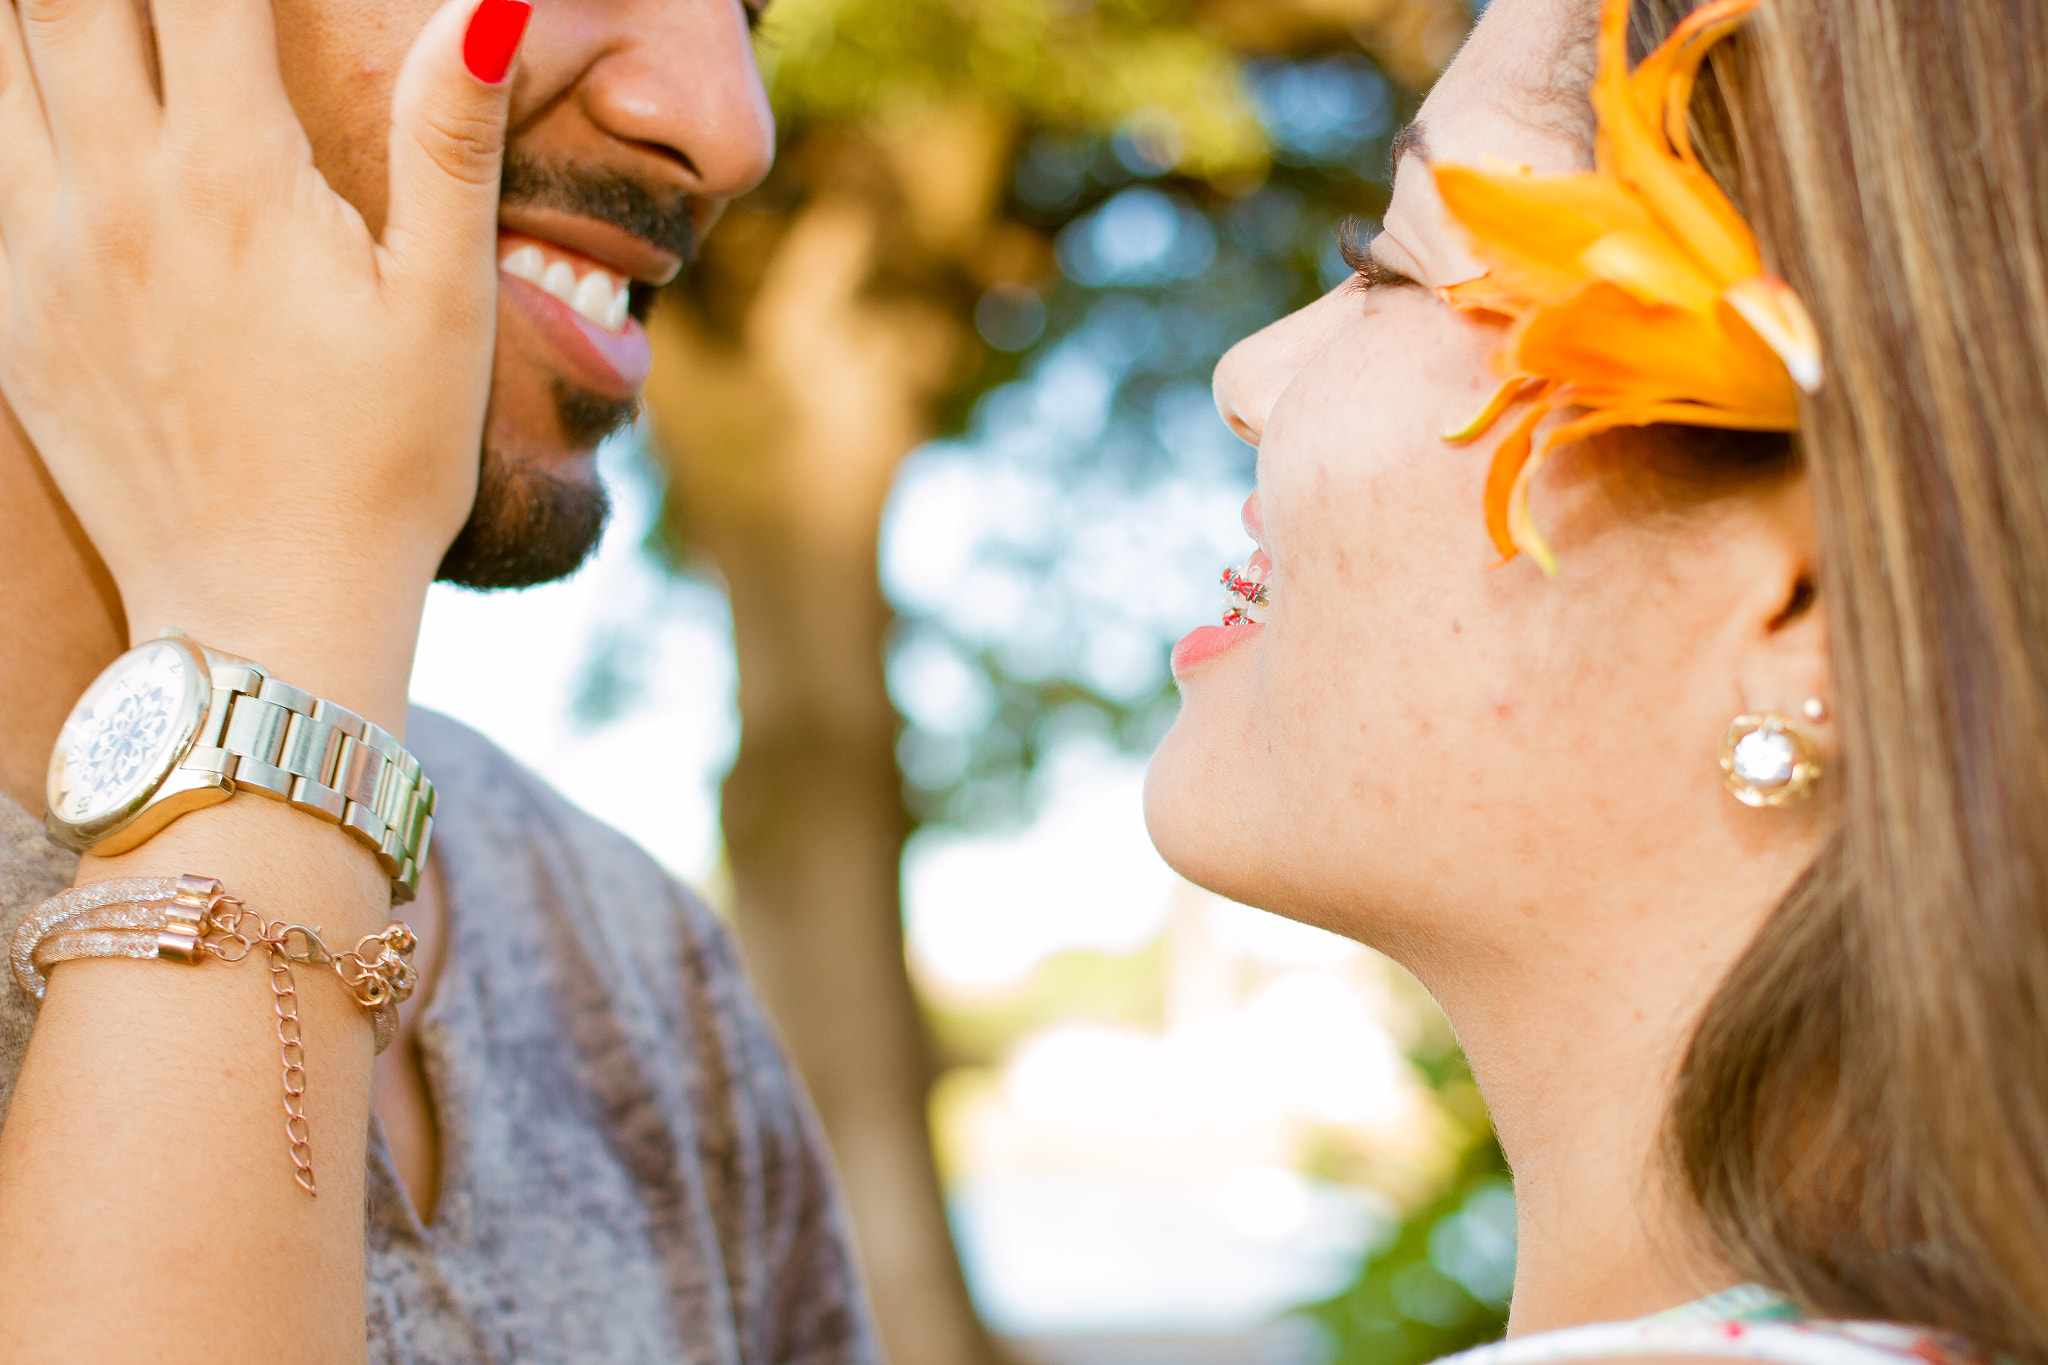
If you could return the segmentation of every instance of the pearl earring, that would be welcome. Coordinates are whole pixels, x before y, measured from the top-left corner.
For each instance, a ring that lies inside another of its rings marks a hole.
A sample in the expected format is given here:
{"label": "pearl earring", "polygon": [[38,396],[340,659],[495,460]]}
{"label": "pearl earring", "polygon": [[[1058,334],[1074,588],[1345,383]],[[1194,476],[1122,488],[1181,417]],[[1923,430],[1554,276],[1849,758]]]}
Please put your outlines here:
{"label": "pearl earring", "polygon": [[1826,703],[1818,696],[1807,698],[1802,705],[1801,710],[1803,716],[1809,721],[1815,723],[1823,722],[1828,718],[1829,710]]}
{"label": "pearl earring", "polygon": [[[1792,726],[1790,719],[1777,713],[1737,716],[1724,733],[1719,748],[1719,760],[1727,789],[1743,804],[1758,808],[1782,808],[1807,797],[1822,771],[1819,757],[1810,741]],[[1825,714],[1825,705],[1811,698],[1803,710],[1817,707]]]}

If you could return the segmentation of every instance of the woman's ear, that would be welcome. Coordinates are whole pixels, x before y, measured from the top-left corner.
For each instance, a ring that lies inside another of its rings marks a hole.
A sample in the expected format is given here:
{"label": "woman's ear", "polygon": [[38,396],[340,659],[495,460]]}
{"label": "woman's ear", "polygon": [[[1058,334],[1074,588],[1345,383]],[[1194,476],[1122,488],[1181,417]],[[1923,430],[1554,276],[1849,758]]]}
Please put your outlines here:
{"label": "woman's ear", "polygon": [[1754,591],[1744,595],[1743,643],[1738,650],[1736,681],[1746,711],[1753,714],[1776,713],[1789,718],[1821,751],[1824,759],[1833,757],[1835,693],[1825,605],[1822,599],[1816,537],[1809,486],[1803,475],[1795,475],[1759,499],[1752,512]]}

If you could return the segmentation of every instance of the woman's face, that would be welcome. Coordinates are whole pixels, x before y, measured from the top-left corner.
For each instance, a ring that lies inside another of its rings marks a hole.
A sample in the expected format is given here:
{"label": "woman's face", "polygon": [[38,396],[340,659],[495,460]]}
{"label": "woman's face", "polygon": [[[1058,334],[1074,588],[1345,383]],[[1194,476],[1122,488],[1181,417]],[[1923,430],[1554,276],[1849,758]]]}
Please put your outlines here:
{"label": "woman's face", "polygon": [[1554,459],[1534,491],[1533,510],[1562,561],[1552,580],[1525,556],[1503,564],[1484,530],[1481,495],[1494,439],[1456,448],[1439,439],[1481,408],[1499,379],[1489,364],[1501,331],[1453,312],[1432,291],[1481,273],[1456,228],[1444,219],[1424,160],[1511,162],[1550,172],[1585,168],[1591,7],[1580,0],[1496,0],[1424,106],[1399,165],[1384,232],[1370,245],[1380,283],[1350,283],[1233,348],[1215,374],[1223,415],[1260,453],[1246,525],[1271,560],[1264,623],[1190,637],[1175,657],[1184,707],[1148,774],[1148,823],[1161,852],[1185,875],[1226,895],[1372,942],[1414,965],[1442,949],[1518,951],[1574,915],[1576,933],[1731,873],[1720,862],[1746,863],[1779,890],[1811,855],[1810,815],[1749,811],[1722,790],[1715,749],[1723,729],[1743,709],[1788,711],[1826,683],[1772,634],[1811,541],[1796,483],[1678,517],[1628,502],[1585,450]]}

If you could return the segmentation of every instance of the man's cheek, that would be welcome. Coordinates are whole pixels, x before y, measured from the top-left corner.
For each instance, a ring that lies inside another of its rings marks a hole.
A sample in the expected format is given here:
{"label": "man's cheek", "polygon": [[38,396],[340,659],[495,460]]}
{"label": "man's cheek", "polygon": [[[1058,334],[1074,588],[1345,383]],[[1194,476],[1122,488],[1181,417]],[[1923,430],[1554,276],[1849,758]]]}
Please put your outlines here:
{"label": "man's cheek", "polygon": [[381,232],[388,192],[387,171],[391,100],[397,76],[413,36],[429,17],[425,9],[416,16],[379,2],[345,6],[326,0],[282,0],[275,7],[282,75],[288,96],[311,145],[315,165],[329,184],[361,213],[372,232]]}

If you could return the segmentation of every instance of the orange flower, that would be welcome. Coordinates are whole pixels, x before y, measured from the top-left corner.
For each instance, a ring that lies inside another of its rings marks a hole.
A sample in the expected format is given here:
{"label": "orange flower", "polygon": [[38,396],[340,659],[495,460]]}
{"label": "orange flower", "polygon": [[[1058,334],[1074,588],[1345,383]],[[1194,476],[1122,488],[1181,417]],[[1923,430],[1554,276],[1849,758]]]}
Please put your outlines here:
{"label": "orange flower", "polygon": [[[1509,324],[1500,359],[1508,379],[1474,421],[1444,439],[1461,443],[1480,437],[1517,405],[1528,406],[1494,455],[1485,501],[1488,530],[1504,557],[1524,550],[1550,574],[1557,562],[1529,516],[1531,477],[1551,450],[1613,427],[1666,423],[1787,432],[1799,426],[1795,387],[1812,393],[1822,379],[1817,337],[1804,308],[1788,286],[1763,272],[1754,234],[1699,162],[1690,143],[1686,117],[1698,68],[1711,46],[1734,28],[1759,0],[1715,0],[1692,13],[1631,73],[1625,52],[1629,0],[1604,0],[1591,100],[1598,122],[1594,172],[1543,176],[1522,168],[1432,167],[1446,209],[1466,230],[1488,274],[1438,292],[1456,308],[1502,316]],[[1579,410],[1537,443],[1533,432],[1546,413]]]}

